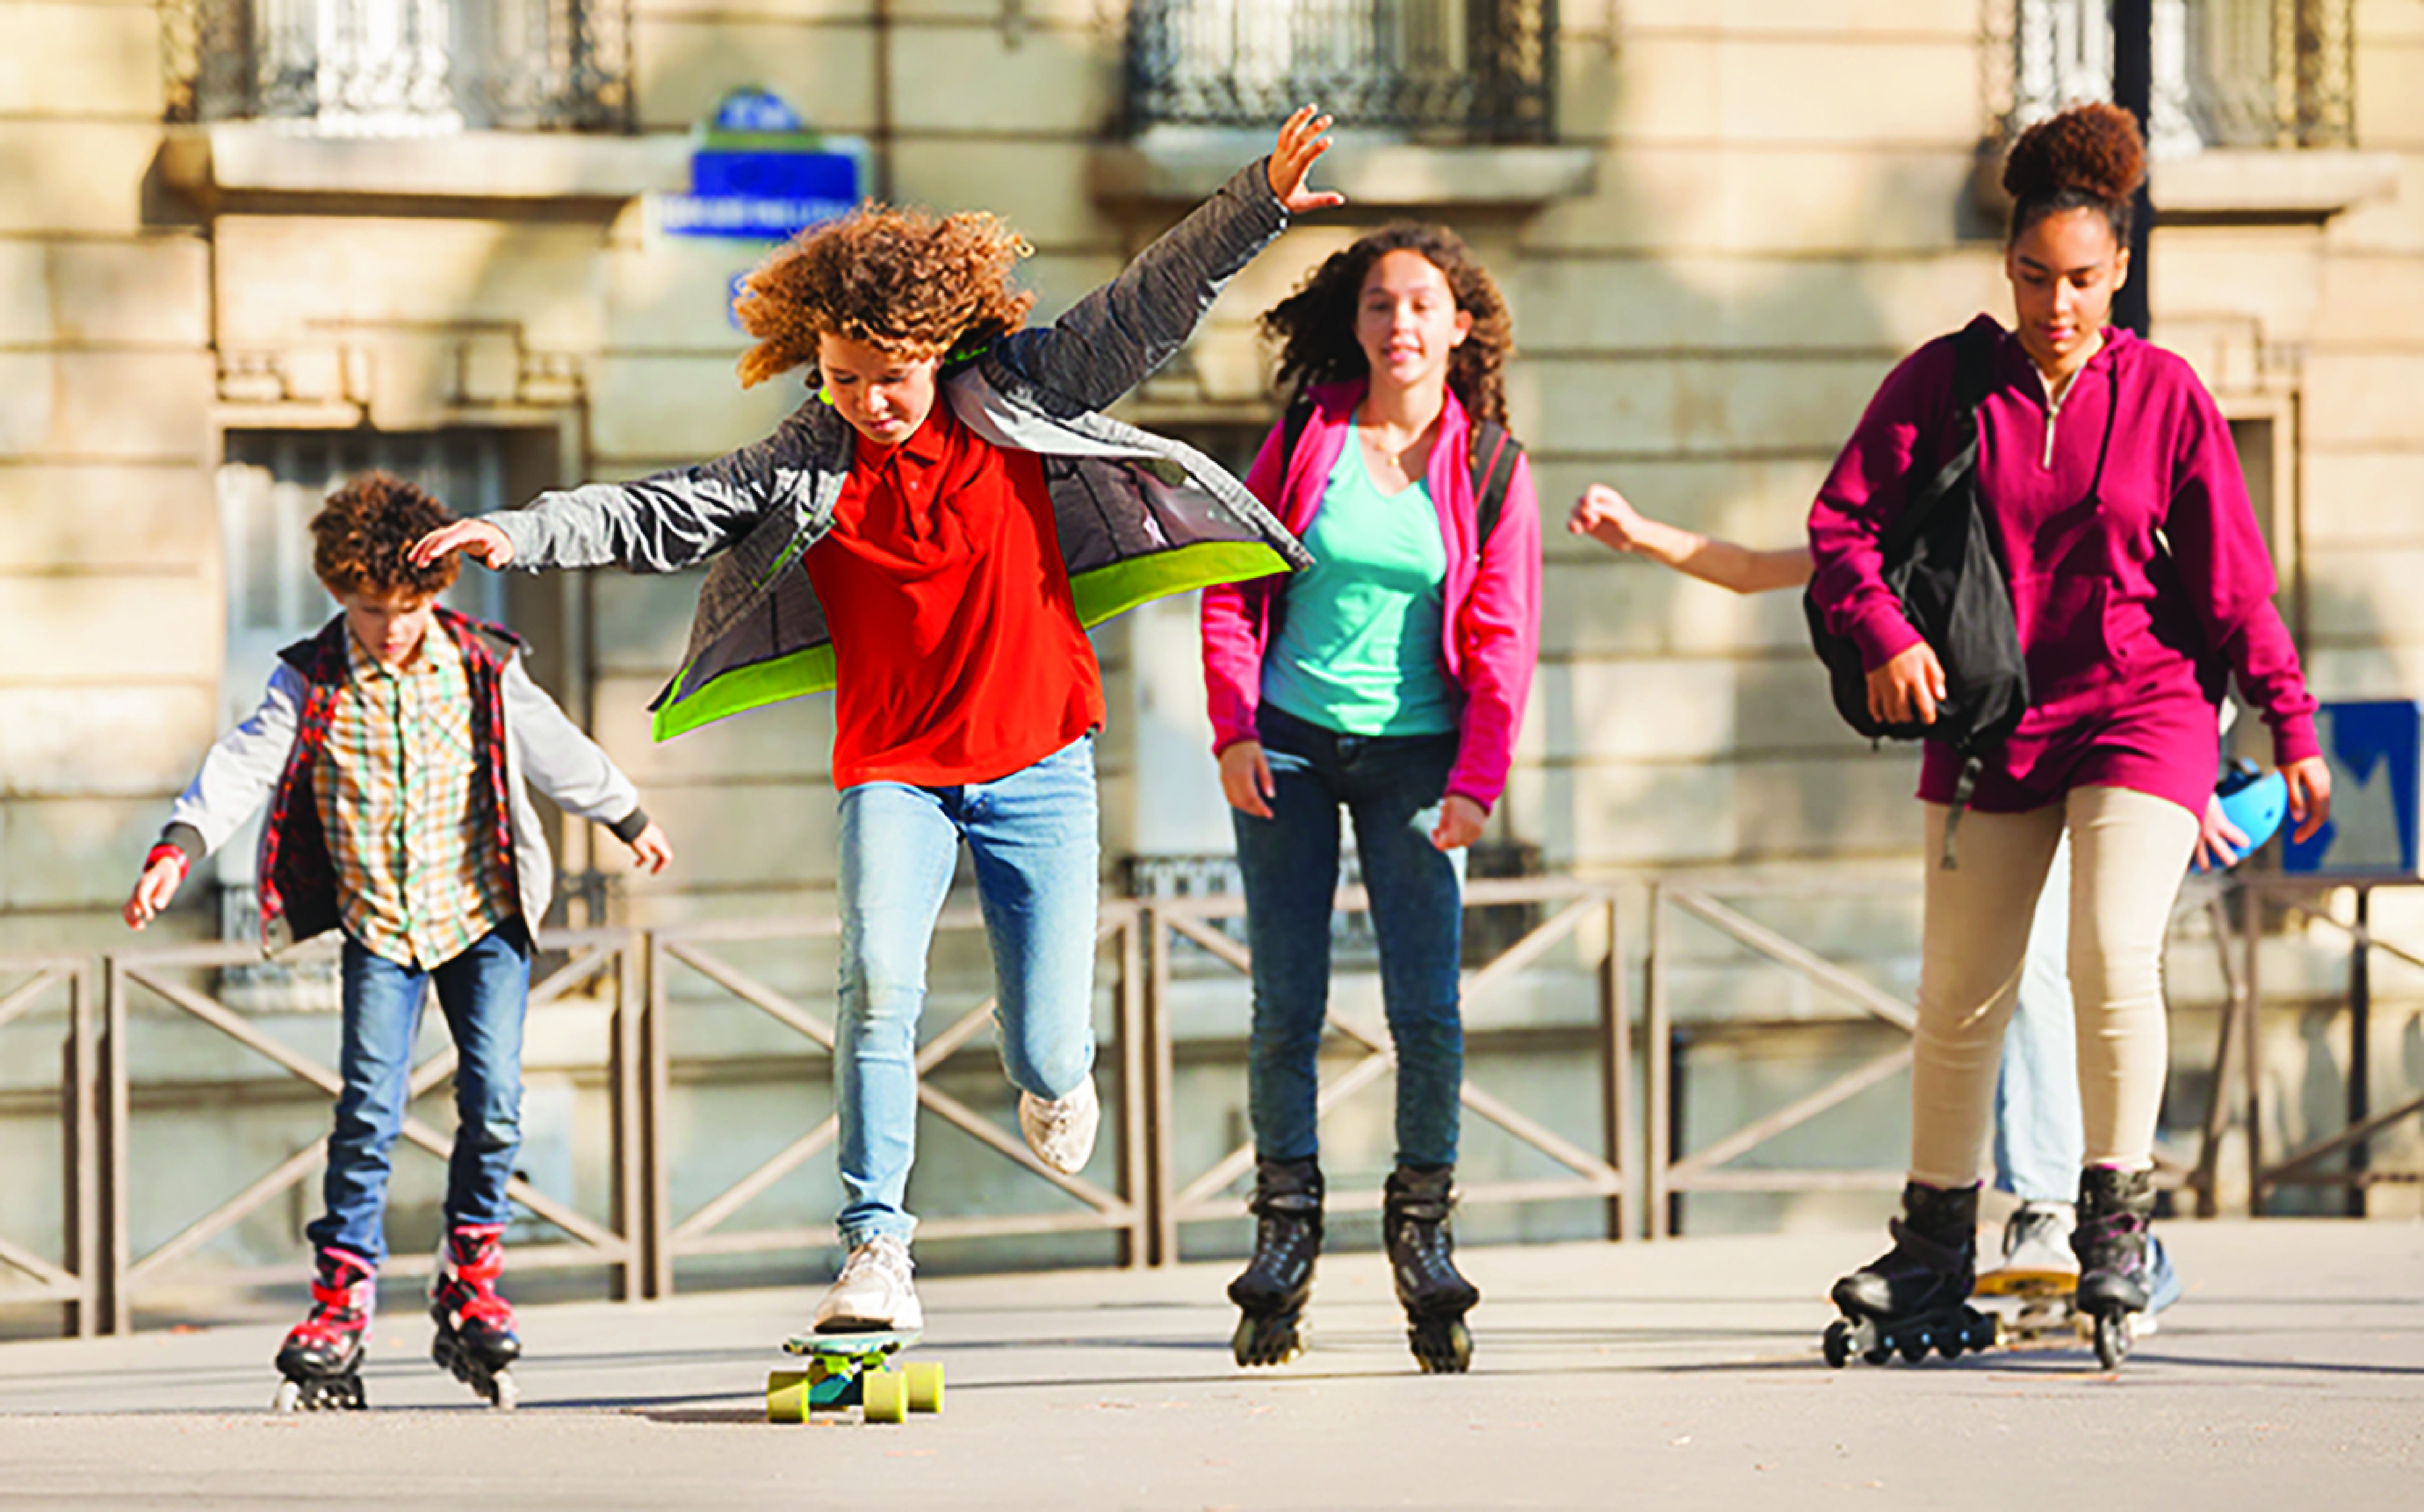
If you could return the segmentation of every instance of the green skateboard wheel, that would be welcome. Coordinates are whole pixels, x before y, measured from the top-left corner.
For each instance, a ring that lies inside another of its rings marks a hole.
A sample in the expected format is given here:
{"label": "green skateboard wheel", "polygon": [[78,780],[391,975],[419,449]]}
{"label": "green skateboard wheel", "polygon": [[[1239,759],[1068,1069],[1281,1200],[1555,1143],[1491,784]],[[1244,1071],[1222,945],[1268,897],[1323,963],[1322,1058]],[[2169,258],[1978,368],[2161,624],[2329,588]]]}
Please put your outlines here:
{"label": "green skateboard wheel", "polygon": [[769,1373],[767,1391],[767,1420],[775,1423],[803,1423],[807,1422],[809,1409],[809,1379],[806,1372],[777,1370]]}
{"label": "green skateboard wheel", "polygon": [[888,1369],[868,1369],[861,1377],[863,1416],[867,1423],[899,1424],[904,1421],[908,1406],[907,1379],[903,1373]]}
{"label": "green skateboard wheel", "polygon": [[944,1366],[938,1361],[913,1361],[902,1367],[905,1379],[908,1409],[913,1412],[938,1414],[943,1409],[944,1388]]}

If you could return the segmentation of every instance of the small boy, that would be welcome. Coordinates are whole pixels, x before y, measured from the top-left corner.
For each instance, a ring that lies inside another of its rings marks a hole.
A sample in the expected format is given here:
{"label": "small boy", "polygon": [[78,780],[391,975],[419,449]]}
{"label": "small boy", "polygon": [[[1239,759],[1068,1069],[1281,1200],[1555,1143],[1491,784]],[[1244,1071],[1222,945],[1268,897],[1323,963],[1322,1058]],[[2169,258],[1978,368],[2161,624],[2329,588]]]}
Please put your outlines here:
{"label": "small boy", "polygon": [[278,1409],[365,1406],[359,1376],[373,1310],[391,1148],[406,1117],[411,1050],[427,983],[433,983],[461,1059],[454,1077],[458,1117],[430,1309],[438,1327],[432,1358],[501,1408],[515,1402],[509,1366],[521,1351],[509,1304],[497,1293],[509,1179],[519,1142],[520,1052],[534,930],[549,907],[553,867],[525,776],[571,815],[606,823],[652,874],[673,859],[665,836],[641,810],[633,786],[527,675],[513,634],[436,605],[459,570],[453,560],[415,566],[406,549],[454,517],[417,485],[375,472],[340,487],[311,522],[315,573],[343,612],[313,637],[285,648],[255,714],[217,742],[179,801],[122,914],[138,931],[169,903],[194,860],[218,849],[266,801],[258,870],[263,951],[339,928],[343,932],[342,1083],[328,1151],[323,1216],[306,1230],[315,1249],[314,1306],[280,1348]]}

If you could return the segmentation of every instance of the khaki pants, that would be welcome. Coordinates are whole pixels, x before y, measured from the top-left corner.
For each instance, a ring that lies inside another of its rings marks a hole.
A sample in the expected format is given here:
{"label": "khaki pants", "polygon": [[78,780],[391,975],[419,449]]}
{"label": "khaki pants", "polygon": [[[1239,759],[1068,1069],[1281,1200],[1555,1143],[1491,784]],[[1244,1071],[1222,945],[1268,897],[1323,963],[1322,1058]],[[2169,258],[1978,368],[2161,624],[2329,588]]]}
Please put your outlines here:
{"label": "khaki pants", "polygon": [[2063,802],[2021,814],[1965,813],[1959,827],[1956,869],[1938,866],[1949,808],[1925,804],[1928,867],[1913,1089],[1913,1180],[1946,1188],[1977,1182],[2007,1020],[2016,1001],[2035,901],[2065,828],[2071,837],[2069,976],[2073,986],[2085,1163],[2135,1170],[2149,1167],[2166,1070],[2167,1040],[2161,958],[2170,913],[2200,829],[2198,819],[2171,802],[2113,787],[2071,789]]}

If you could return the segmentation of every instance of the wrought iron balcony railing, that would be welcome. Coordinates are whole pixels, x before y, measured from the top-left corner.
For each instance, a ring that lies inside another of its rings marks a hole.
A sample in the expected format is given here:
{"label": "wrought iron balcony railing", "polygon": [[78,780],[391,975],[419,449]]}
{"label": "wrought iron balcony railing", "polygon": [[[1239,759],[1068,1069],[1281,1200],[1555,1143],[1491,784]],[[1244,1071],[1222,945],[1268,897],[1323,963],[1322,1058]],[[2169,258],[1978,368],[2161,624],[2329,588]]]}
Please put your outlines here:
{"label": "wrought iron balcony railing", "polygon": [[478,129],[627,131],[631,125],[629,0],[162,0],[169,119],[183,121],[268,119],[327,135],[413,137]]}
{"label": "wrought iron balcony railing", "polygon": [[1127,41],[1127,117],[1132,132],[1155,125],[1267,126],[1303,103],[1317,102],[1345,124],[1468,141],[1546,141],[1554,131],[1553,89],[1555,0],[1133,0]]}
{"label": "wrought iron balcony railing", "polygon": [[[2353,0],[2153,0],[2154,147],[2160,155],[2216,148],[2342,148],[2353,144]],[[2007,126],[2015,130],[2081,99],[2110,98],[2113,48],[2109,0],[1997,0],[1988,56],[2007,59],[2010,74],[2003,112]]]}

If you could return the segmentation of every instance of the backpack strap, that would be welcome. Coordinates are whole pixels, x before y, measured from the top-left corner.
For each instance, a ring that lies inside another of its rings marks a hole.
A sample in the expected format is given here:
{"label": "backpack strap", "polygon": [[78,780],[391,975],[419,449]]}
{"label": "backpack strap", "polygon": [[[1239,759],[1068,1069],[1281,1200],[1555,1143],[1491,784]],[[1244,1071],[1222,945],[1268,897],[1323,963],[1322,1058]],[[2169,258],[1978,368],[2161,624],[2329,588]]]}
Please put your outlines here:
{"label": "backpack strap", "polygon": [[1981,434],[1976,411],[1993,385],[1994,332],[1990,327],[1972,325],[1954,337],[1953,411],[1945,434],[1954,439],[1950,455],[1944,456],[1925,485],[1906,501],[1905,509],[1880,543],[1881,554],[1890,563],[1906,554],[1935,507],[1977,463]]}
{"label": "backpack strap", "polygon": [[1285,407],[1282,420],[1283,446],[1281,457],[1283,482],[1292,465],[1295,451],[1313,416],[1315,406],[1309,393],[1301,391]]}
{"label": "backpack strap", "polygon": [[1502,516],[1517,464],[1524,451],[1503,425],[1493,421],[1482,421],[1474,427],[1468,442],[1468,462],[1476,505],[1475,552],[1477,557],[1493,534]]}

